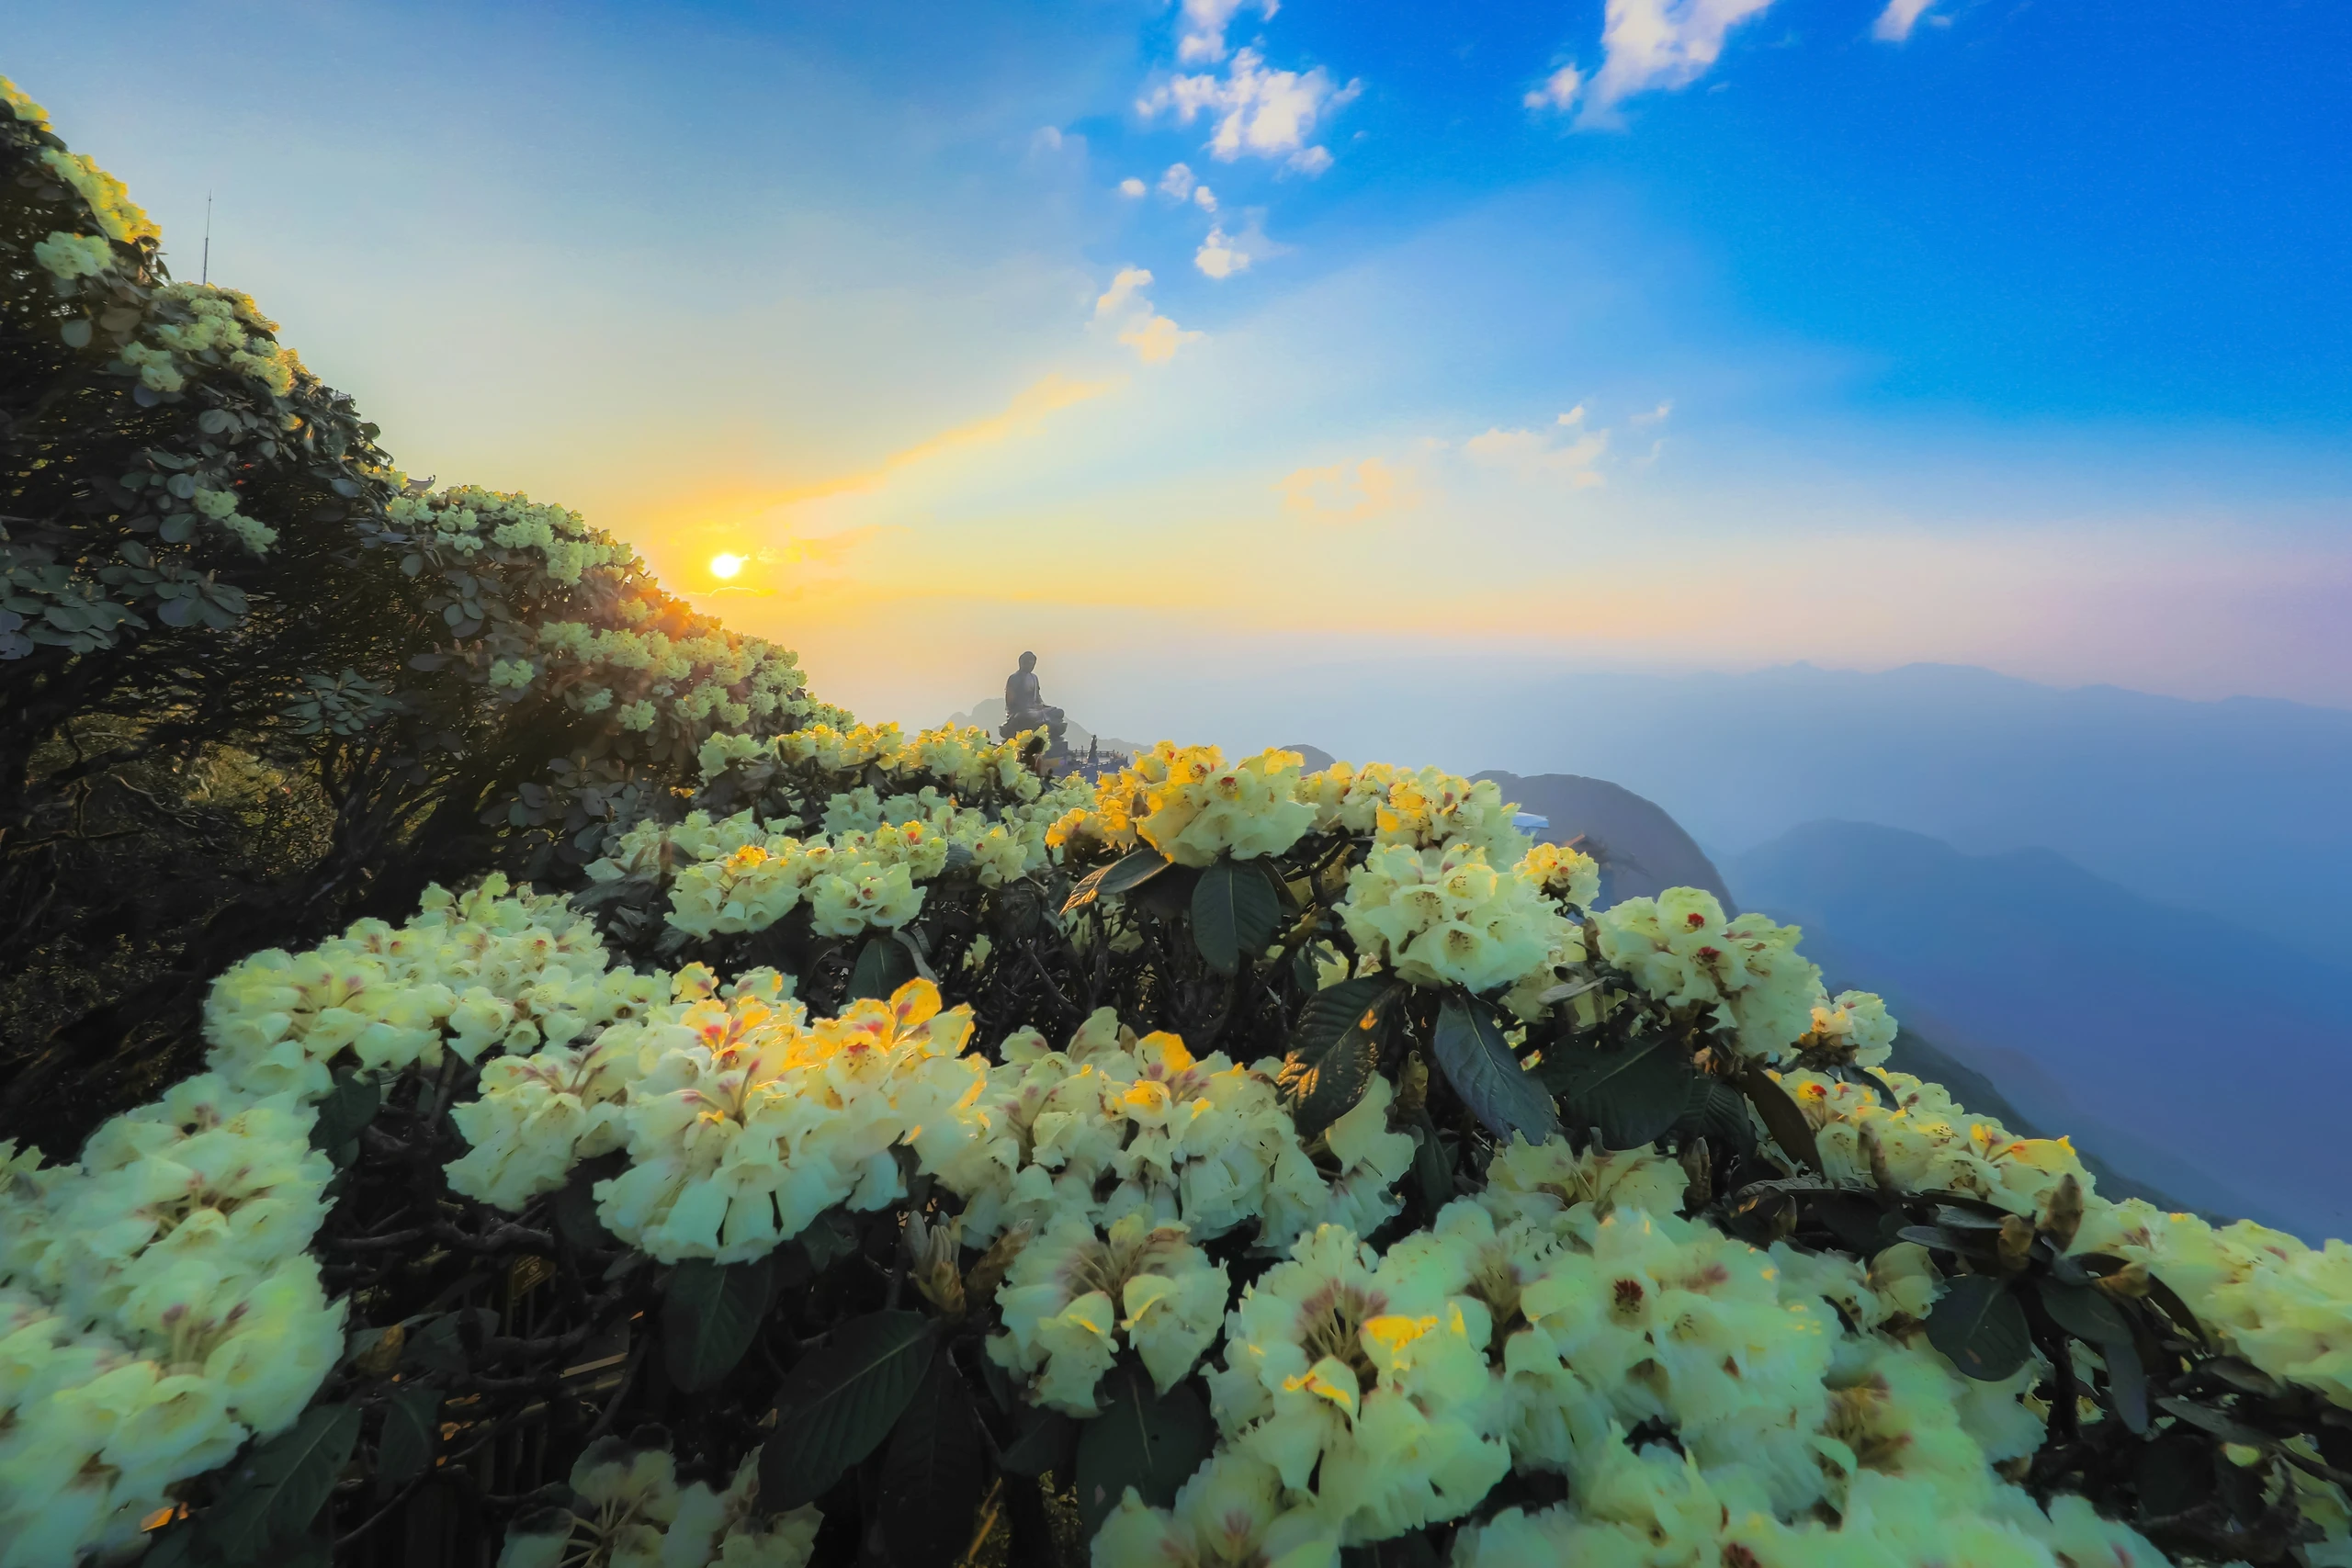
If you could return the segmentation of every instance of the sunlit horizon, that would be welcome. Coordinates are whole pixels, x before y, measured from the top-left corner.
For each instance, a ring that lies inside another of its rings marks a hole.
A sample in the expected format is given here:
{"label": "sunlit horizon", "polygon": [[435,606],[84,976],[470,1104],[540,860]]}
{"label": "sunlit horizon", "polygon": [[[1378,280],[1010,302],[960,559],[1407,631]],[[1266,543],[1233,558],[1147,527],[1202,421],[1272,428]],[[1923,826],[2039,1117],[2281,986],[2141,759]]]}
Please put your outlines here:
{"label": "sunlit horizon", "polygon": [[[1871,4],[1773,0],[1661,67],[1609,52],[1600,4],[1435,19],[1407,10],[1203,4],[989,9],[893,18],[702,5],[652,18],[418,9],[399,20],[263,4],[235,40],[168,6],[124,8],[152,48],[100,64],[77,8],[37,4],[14,18],[6,67],[164,223],[169,257],[190,273],[212,191],[211,277],[253,292],[316,372],[355,396],[406,471],[560,501],[635,546],[669,585],[734,625],[797,649],[818,692],[875,716],[927,723],[983,695],[1025,646],[1091,723],[1132,731],[1204,686],[1238,696],[1304,663],[1360,682],[1391,660],[1679,672],[1960,662],[2049,683],[2351,705],[2352,316],[2340,293],[2345,170],[2322,157],[2327,17],[2269,7],[2119,43],[2089,18],[1955,4],[1909,7],[1890,33]],[[220,85],[265,78],[314,83],[305,102]]]}

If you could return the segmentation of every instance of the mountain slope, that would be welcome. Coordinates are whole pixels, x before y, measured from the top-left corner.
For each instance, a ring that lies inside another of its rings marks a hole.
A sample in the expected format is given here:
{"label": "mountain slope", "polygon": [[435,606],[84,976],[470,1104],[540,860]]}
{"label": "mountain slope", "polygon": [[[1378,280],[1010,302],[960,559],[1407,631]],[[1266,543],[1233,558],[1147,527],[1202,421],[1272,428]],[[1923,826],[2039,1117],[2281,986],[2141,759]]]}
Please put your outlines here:
{"label": "mountain slope", "polygon": [[1603,904],[1635,897],[1652,897],[1668,886],[1685,886],[1707,889],[1733,908],[1731,894],[1713,863],[1674,818],[1656,804],[1615,784],[1581,775],[1549,773],[1524,777],[1490,770],[1473,778],[1497,782],[1506,799],[1549,819],[1550,829],[1538,837],[1560,843],[1581,838],[1603,867]]}
{"label": "mountain slope", "polygon": [[2123,1168],[2199,1206],[2267,1217],[2307,1235],[2343,1234],[2352,1217],[2342,1145],[2344,1111],[2352,1094],[2352,972],[2287,953],[2273,935],[2156,905],[2045,850],[1972,856],[1923,835],[1861,822],[1812,822],[1729,863],[1732,883],[1753,906],[1806,927],[1806,949],[1838,983],[1881,990],[1960,1058],[1985,1071],[2034,1122],[2075,1131]]}

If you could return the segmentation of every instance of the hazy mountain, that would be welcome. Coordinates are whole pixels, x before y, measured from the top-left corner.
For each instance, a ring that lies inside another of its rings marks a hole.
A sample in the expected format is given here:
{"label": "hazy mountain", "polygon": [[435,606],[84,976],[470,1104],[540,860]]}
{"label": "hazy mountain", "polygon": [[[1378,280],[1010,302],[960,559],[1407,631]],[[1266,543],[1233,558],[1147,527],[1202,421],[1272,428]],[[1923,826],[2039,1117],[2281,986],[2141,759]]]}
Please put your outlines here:
{"label": "hazy mountain", "polygon": [[2214,913],[2325,961],[2351,950],[2352,847],[2352,711],[2265,700],[2187,701],[2099,686],[2064,690],[1971,668],[1921,664],[1872,674],[1788,666],[1744,675],[1646,676],[1464,658],[1378,668],[1351,664],[1261,671],[1254,686],[1215,682],[1154,717],[1174,733],[1310,733],[1340,756],[1605,777],[1659,805],[1721,860],[1813,819],[1872,821],[1929,834],[1973,852],[2044,846],[2159,904]]}
{"label": "hazy mountain", "polygon": [[1713,892],[1735,913],[1736,907],[1721,875],[1702,849],[1672,817],[1652,802],[1613,783],[1577,775],[1551,773],[1526,777],[1488,771],[1474,777],[1495,780],[1510,801],[1549,820],[1549,829],[1535,837],[1561,844],[1578,840],[1602,863],[1602,904],[1635,897],[1653,897],[1668,886],[1696,886]]}
{"label": "hazy mountain", "polygon": [[2045,849],[1973,855],[1921,834],[1858,822],[1826,821],[1804,825],[1726,864],[1732,885],[1748,904],[1805,927],[1805,947],[1837,985],[1870,987],[1957,1058],[1984,1073],[2033,1122],[2075,1135],[2119,1167],[2198,1207],[2268,1220],[2313,1237],[2352,1230],[2352,1160],[2345,1153],[2345,1115],[2352,1101],[2352,970],[2283,953],[2273,931],[2187,913],[2139,896]]}

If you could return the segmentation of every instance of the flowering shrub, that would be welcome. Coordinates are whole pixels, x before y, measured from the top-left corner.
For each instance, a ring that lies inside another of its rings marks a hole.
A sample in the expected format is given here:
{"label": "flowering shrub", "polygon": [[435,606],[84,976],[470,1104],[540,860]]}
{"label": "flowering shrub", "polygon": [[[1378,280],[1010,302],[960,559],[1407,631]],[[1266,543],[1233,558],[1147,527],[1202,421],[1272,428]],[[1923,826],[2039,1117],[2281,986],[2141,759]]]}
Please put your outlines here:
{"label": "flowering shrub", "polygon": [[[1444,774],[1160,745],[1101,782],[1047,777],[1039,737],[865,725],[802,695],[790,657],[690,616],[572,513],[481,490],[426,491],[361,463],[341,536],[382,567],[390,609],[443,628],[406,650],[421,683],[316,671],[287,723],[364,750],[438,711],[471,715],[450,762],[473,783],[402,809],[501,822],[539,890],[485,863],[454,886],[399,884],[340,930],[211,964],[188,1064],[61,1159],[0,1144],[0,1568],[106,1562],[742,1564],[1645,1565],[2326,1563],[2352,1562],[2352,1251],[2103,1199],[2064,1140],[2023,1139],[1886,1064],[1897,1029],[1876,996],[1826,992],[1795,931],[1685,888],[1603,908],[1589,858],[1521,837],[1496,787]],[[11,88],[15,155],[72,223],[6,253],[62,301],[98,278],[177,302],[120,321],[119,392],[154,410],[218,382],[280,400],[311,386],[244,304],[162,294],[144,221],[95,166],[69,159]],[[292,557],[312,521],[190,487],[181,546]],[[110,659],[151,630],[118,619],[81,651]]]}
{"label": "flowering shrub", "polygon": [[0,1055],[12,1059],[6,1107],[62,1154],[99,1119],[193,1067],[196,1015],[209,976],[256,947],[308,945],[361,915],[404,917],[426,886],[501,872],[569,888],[643,800],[694,783],[700,749],[716,734],[754,746],[824,712],[808,702],[791,653],[729,630],[659,590],[629,549],[564,508],[464,485],[435,490],[401,473],[350,402],[311,373],[246,295],[167,276],[154,230],[113,178],[63,144],[38,107],[11,85],[0,111],[0,465],[10,498],[0,517]]}

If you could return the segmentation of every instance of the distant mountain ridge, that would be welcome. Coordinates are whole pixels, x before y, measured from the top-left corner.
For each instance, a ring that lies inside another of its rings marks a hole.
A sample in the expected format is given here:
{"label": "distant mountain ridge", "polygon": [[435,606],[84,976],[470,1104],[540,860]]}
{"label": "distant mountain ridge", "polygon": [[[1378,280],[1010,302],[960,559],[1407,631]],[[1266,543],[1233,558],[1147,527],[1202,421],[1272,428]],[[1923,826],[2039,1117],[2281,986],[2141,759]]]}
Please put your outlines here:
{"label": "distant mountain ridge", "polygon": [[1810,821],[1830,818],[1888,824],[1982,853],[2042,846],[2159,905],[2215,911],[2273,932],[2278,944],[2324,961],[2352,949],[2352,897],[2313,897],[2313,889],[2352,886],[2352,711],[2249,697],[2200,702],[2100,686],[2063,689],[1972,667],[1919,664],[1870,673],[1792,665],[1733,675],[1577,671],[1528,660],[1462,657],[1396,669],[1344,663],[1261,673],[1254,685],[1216,685],[1181,701],[1164,721],[1190,733],[1222,733],[1239,722],[1277,733],[1312,728],[1323,744],[1347,756],[1476,761],[1525,774],[1559,772],[1611,780],[1662,807],[1720,862]]}

